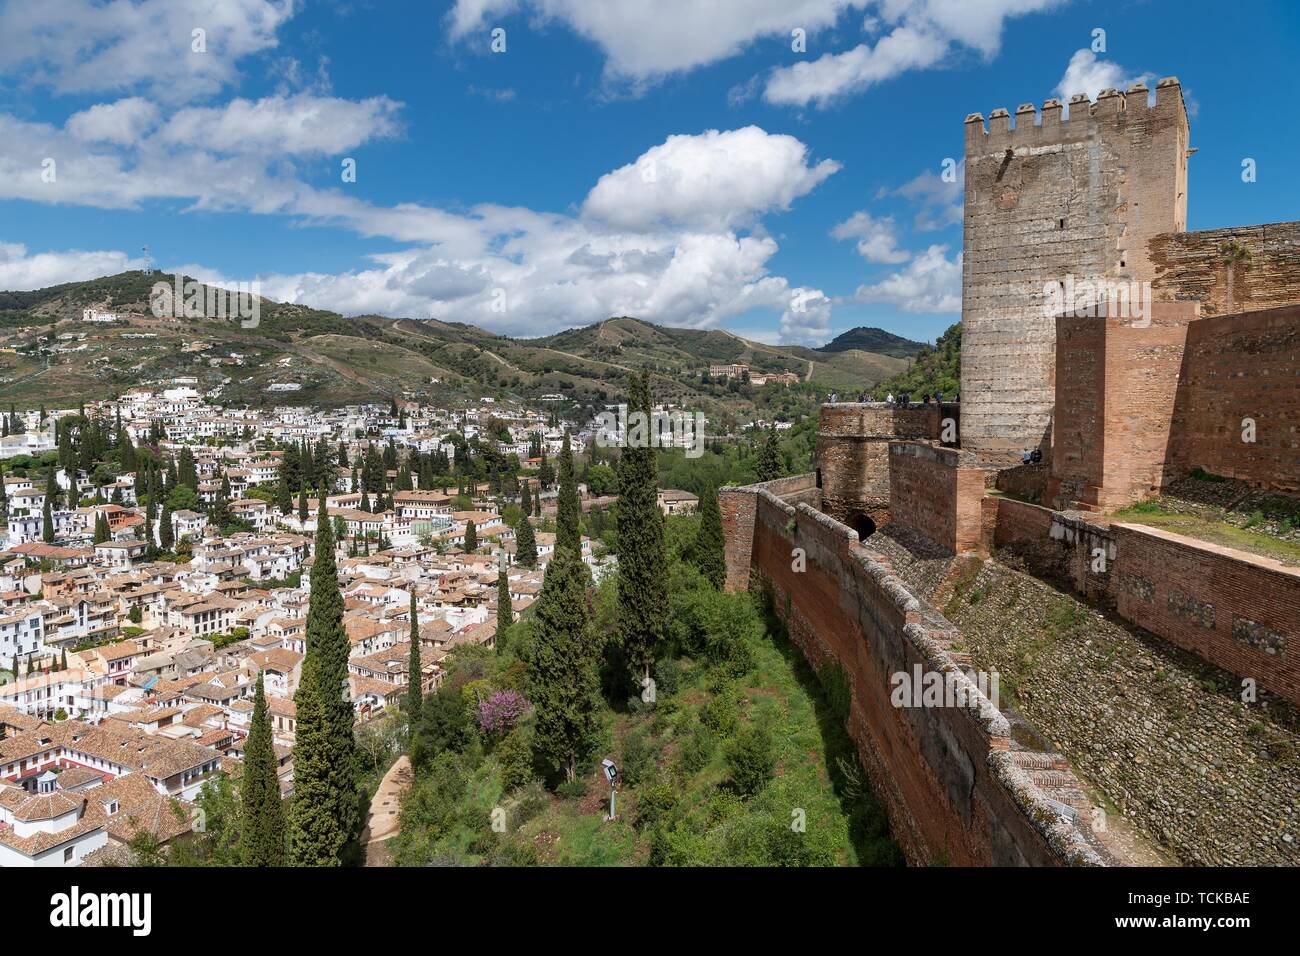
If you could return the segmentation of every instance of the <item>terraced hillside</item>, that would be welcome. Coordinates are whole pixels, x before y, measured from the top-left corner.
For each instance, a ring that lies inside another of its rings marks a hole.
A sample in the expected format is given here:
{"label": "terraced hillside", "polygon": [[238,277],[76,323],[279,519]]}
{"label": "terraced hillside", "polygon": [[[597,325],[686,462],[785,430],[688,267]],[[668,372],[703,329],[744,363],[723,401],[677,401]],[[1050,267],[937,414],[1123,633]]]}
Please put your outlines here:
{"label": "terraced hillside", "polygon": [[[149,308],[153,284],[172,279],[162,272],[131,272],[34,291],[0,292],[0,400],[26,406],[58,398],[68,402],[110,397],[131,386],[190,374],[207,390],[220,385],[222,401],[253,404],[295,402],[335,405],[407,395],[437,400],[508,394],[525,400],[556,392],[580,405],[595,406],[622,396],[630,369],[650,368],[656,374],[654,388],[659,398],[702,410],[722,422],[746,421],[767,404],[761,391],[701,380],[709,364],[743,362],[760,372],[794,371],[815,387],[844,390],[866,388],[906,367],[908,359],[854,348],[826,352],[801,347],[764,345],[727,332],[668,328],[625,316],[539,339],[513,339],[466,324],[369,315],[346,317],[334,312],[262,300],[259,326],[245,330],[238,322],[215,318],[156,318]],[[117,313],[122,321],[102,324],[80,321],[86,306]]]}

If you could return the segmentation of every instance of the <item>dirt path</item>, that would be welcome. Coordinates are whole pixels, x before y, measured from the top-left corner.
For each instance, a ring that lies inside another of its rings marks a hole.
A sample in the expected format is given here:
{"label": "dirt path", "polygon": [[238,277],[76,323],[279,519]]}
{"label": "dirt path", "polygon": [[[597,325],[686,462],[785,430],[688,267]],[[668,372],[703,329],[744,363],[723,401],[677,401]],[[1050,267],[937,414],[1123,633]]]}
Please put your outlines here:
{"label": "dirt path", "polygon": [[398,817],[402,795],[411,784],[412,774],[409,758],[403,754],[385,774],[370,805],[368,819],[362,838],[366,853],[366,866],[390,866],[387,849],[383,844],[397,834],[399,825]]}

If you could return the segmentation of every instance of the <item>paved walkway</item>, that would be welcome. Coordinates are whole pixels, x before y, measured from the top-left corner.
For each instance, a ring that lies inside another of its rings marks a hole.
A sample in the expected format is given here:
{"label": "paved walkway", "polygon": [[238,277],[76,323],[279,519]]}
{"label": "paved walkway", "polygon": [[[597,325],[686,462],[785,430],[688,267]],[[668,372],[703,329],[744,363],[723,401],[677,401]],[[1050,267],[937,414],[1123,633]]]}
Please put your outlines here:
{"label": "paved walkway", "polygon": [[402,795],[412,782],[412,772],[408,756],[402,755],[385,774],[370,805],[368,818],[362,841],[366,849],[366,866],[388,866],[386,851],[382,844],[397,834],[399,827],[399,812]]}

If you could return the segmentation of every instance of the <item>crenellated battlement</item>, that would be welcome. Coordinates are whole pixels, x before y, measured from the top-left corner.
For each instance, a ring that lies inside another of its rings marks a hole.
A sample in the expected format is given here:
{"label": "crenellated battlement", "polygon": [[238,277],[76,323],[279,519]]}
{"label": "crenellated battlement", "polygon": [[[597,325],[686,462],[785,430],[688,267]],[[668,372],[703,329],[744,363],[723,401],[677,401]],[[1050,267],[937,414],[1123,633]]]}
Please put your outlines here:
{"label": "crenellated battlement", "polygon": [[979,112],[968,115],[965,126],[962,388],[962,446],[978,453],[984,462],[1013,461],[1021,449],[1039,447],[1049,440],[1055,394],[1053,384],[1056,329],[1044,306],[1044,289],[1073,275],[1142,283],[1155,277],[1148,250],[1154,236],[1185,230],[1189,127],[1180,82],[1172,77],[1161,80],[1152,91],[1144,84],[1100,90],[1094,101],[1080,92],[1064,103],[1059,99],[993,110],[986,121]]}
{"label": "crenellated battlement", "polygon": [[992,109],[986,127],[984,116],[978,112],[969,114],[965,121],[966,151],[984,153],[1022,146],[1047,145],[1057,140],[1075,139],[1088,135],[1101,123],[1130,122],[1153,115],[1174,114],[1185,110],[1180,83],[1176,77],[1168,77],[1157,82],[1154,105],[1149,103],[1150,91],[1144,83],[1136,82],[1125,91],[1102,89],[1094,103],[1085,93],[1077,93],[1070,98],[1070,110],[1067,116],[1060,100],[1053,98],[1045,100],[1040,111],[1031,103],[1020,104],[1013,115],[1007,108]]}

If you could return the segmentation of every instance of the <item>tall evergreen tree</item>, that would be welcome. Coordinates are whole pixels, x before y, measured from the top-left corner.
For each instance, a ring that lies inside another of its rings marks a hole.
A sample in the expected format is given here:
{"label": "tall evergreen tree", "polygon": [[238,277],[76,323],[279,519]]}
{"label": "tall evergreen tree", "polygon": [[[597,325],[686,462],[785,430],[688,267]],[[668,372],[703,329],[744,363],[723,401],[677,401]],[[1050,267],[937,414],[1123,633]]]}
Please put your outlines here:
{"label": "tall evergreen tree", "polygon": [[410,599],[410,646],[408,668],[408,688],[405,705],[409,725],[412,729],[418,724],[422,711],[422,668],[416,595],[412,587]]}
{"label": "tall evergreen tree", "polygon": [[667,558],[663,516],[658,504],[657,471],[657,453],[648,433],[652,410],[648,372],[631,378],[628,403],[628,416],[643,412],[647,426],[644,440],[630,440],[620,459],[618,471],[619,497],[617,510],[619,627],[623,648],[630,664],[638,676],[648,677],[664,632],[664,609],[667,605]]}
{"label": "tall evergreen tree", "polygon": [[558,472],[559,488],[557,506],[556,550],[563,548],[570,548],[576,556],[580,556],[580,504],[578,495],[569,435],[566,430],[562,445]]}
{"label": "tall evergreen tree", "polygon": [[305,524],[309,516],[309,509],[305,484],[300,490],[298,501],[298,518],[301,523]]}
{"label": "tall evergreen tree", "polygon": [[701,496],[699,505],[700,523],[692,549],[692,560],[703,576],[719,590],[723,588],[725,580],[725,543],[716,489],[708,487]]}
{"label": "tall evergreen tree", "polygon": [[476,523],[471,519],[466,521],[466,526],[464,536],[464,551],[471,553],[476,551],[478,546]]}
{"label": "tall evergreen tree", "polygon": [[9,501],[4,479],[3,467],[0,463],[0,521],[7,519],[9,511]]}
{"label": "tall evergreen tree", "polygon": [[42,535],[42,540],[46,543],[53,543],[55,539],[54,527],[52,517],[51,502],[47,496],[43,506]]}
{"label": "tall evergreen tree", "polygon": [[526,663],[529,695],[535,706],[535,747],[542,758],[571,781],[577,777],[579,762],[588,754],[597,725],[599,682],[597,645],[587,607],[585,567],[574,549],[558,549],[549,563],[533,620],[533,638]]}
{"label": "tall evergreen tree", "polygon": [[[62,490],[57,480],[55,468],[51,467],[48,474],[45,492],[45,500],[50,504],[52,508],[56,508],[60,505],[62,497]],[[69,491],[69,504],[75,504],[76,498],[75,490],[76,474],[75,470],[67,473],[72,483],[72,487]]]}
{"label": "tall evergreen tree", "polygon": [[517,531],[516,560],[523,567],[530,570],[537,568],[538,558],[535,535],[529,518],[525,517],[522,521]]}
{"label": "tall evergreen tree", "polygon": [[231,490],[228,477],[223,470],[214,500],[211,516],[212,522],[219,528],[223,528],[230,524],[231,520],[230,504]]}
{"label": "tall evergreen tree", "polygon": [[360,812],[355,776],[354,712],[347,689],[347,661],[350,647],[343,621],[343,600],[339,587],[332,525],[323,496],[319,502],[306,631],[307,649],[296,698],[295,793],[290,815],[290,844],[296,865],[341,866],[346,846],[359,830]]}
{"label": "tall evergreen tree", "polygon": [[781,478],[784,470],[775,427],[771,427],[767,431],[758,457],[757,466],[758,478],[761,483]]}
{"label": "tall evergreen tree", "polygon": [[509,590],[508,578],[506,570],[505,552],[502,551],[498,574],[498,590],[497,625],[495,645],[498,654],[504,652],[508,639],[508,633],[513,623],[513,608]]}
{"label": "tall evergreen tree", "polygon": [[279,470],[279,479],[277,485],[276,505],[282,515],[287,515],[291,514],[293,509],[291,489],[287,481],[283,462]]}
{"label": "tall evergreen tree", "polygon": [[174,550],[175,545],[174,530],[170,505],[168,501],[164,500],[161,509],[158,526],[158,542],[161,549],[169,552]]}
{"label": "tall evergreen tree", "polygon": [[273,867],[285,865],[285,834],[284,819],[270,719],[264,689],[263,675],[259,673],[256,685],[253,713],[245,749],[242,781],[240,785],[241,833],[240,846],[243,866]]}
{"label": "tall evergreen tree", "polygon": [[184,447],[180,450],[176,479],[179,483],[197,491],[198,483],[195,461],[192,451],[188,447]]}

